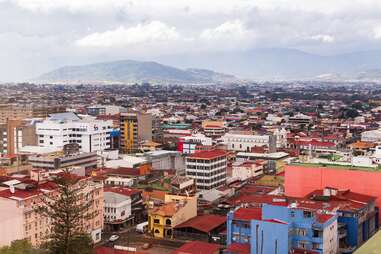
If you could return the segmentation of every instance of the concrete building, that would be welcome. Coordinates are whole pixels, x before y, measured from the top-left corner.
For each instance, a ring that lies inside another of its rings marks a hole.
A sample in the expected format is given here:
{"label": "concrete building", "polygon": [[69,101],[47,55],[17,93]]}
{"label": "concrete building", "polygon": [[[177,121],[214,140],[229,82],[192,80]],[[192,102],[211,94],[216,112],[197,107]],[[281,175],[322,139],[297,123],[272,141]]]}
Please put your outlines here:
{"label": "concrete building", "polygon": [[205,136],[215,138],[220,137],[223,135],[224,135],[226,127],[225,126],[225,122],[223,121],[218,121],[206,120],[202,122],[203,134],[204,132]]}
{"label": "concrete building", "polygon": [[206,137],[205,135],[201,134],[194,134],[194,135],[182,137],[179,138],[177,146],[178,150],[179,151],[185,154],[191,154],[196,152],[197,151],[196,147],[200,145],[205,146],[212,146],[213,142],[212,138],[210,137]]}
{"label": "concrete building", "polygon": [[381,130],[371,130],[369,131],[365,131],[361,133],[361,141],[366,142],[370,142],[374,143],[381,144]]}
{"label": "concrete building", "polygon": [[112,127],[112,121],[95,120],[91,118],[81,118],[71,112],[56,114],[51,115],[47,120],[36,124],[36,133],[38,137],[38,145],[45,147],[54,147],[63,148],[66,144],[77,143],[81,152],[99,152],[110,148],[110,142]]}
{"label": "concrete building", "polygon": [[6,124],[0,124],[0,154],[5,154],[9,155],[18,154],[20,149],[25,146],[32,146],[37,144],[37,139],[36,134],[35,125],[33,121],[23,120],[7,120]]}
{"label": "concrete building", "polygon": [[186,158],[186,176],[196,179],[196,188],[199,190],[207,190],[219,187],[226,183],[227,169],[227,153],[222,150],[213,150],[209,151],[203,151],[196,153],[192,154]]}
{"label": "concrete building", "polygon": [[264,166],[266,162],[262,160],[258,160],[256,161],[251,161],[237,162],[233,163],[232,168],[232,179],[237,179],[241,181],[245,181],[245,180],[263,175],[264,171]]}
{"label": "concrete building", "polygon": [[120,148],[121,152],[126,153],[131,153],[137,151],[141,142],[146,141],[152,141],[152,115],[147,113],[137,112],[130,112],[126,113],[120,113]]}
{"label": "concrete building", "polygon": [[65,107],[61,106],[43,106],[29,105],[7,104],[0,104],[0,124],[3,124],[7,122],[7,120],[20,120],[28,118],[44,118],[53,113],[65,112]]}
{"label": "concrete building", "polygon": [[157,151],[147,152],[141,155],[145,159],[152,164],[152,170],[176,170],[183,171],[185,168],[185,162],[184,158],[179,152],[175,151],[170,151],[161,150]]}
{"label": "concrete building", "polygon": [[[32,181],[25,182],[13,181],[8,183],[4,182],[0,185],[9,187],[0,187],[0,247],[10,245],[12,241],[16,240],[27,239],[32,245],[37,246],[46,240],[50,230],[51,224],[51,220],[42,216],[34,211],[34,206],[41,204],[41,197],[48,192],[53,194],[57,191],[52,182],[37,183]],[[85,201],[85,197],[89,197],[93,205],[89,207],[89,213],[95,213],[95,217],[86,221],[84,226],[87,232],[91,235],[92,239],[95,243],[101,241],[101,232],[103,228],[103,185],[94,182],[86,178],[79,178],[77,184],[81,186],[81,198],[78,202],[88,202],[89,200]]]}
{"label": "concrete building", "polygon": [[94,105],[86,108],[86,113],[89,115],[95,116],[112,115],[119,114],[120,112],[121,107],[120,106],[110,105]]}
{"label": "concrete building", "polygon": [[223,144],[225,144],[226,145],[228,150],[233,151],[250,152],[252,148],[257,147],[269,147],[270,145],[270,136],[268,135],[258,135],[238,134],[228,133],[221,137]]}
{"label": "concrete building", "polygon": [[35,155],[29,156],[28,160],[30,164],[31,164],[33,168],[42,169],[53,170],[69,168],[74,167],[81,167],[86,169],[91,168],[97,168],[97,155],[95,151],[90,153],[80,153],[68,154],[66,155],[62,153],[56,153],[45,155]]}

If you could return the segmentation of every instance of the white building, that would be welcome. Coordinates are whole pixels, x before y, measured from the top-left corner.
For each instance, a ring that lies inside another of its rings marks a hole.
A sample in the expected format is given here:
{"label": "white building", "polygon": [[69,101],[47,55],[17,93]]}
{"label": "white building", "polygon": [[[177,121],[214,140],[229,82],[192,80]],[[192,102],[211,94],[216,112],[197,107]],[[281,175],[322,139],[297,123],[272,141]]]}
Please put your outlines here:
{"label": "white building", "polygon": [[244,181],[250,178],[256,177],[262,175],[264,166],[264,161],[260,162],[252,161],[246,161],[242,162],[237,162],[233,163],[232,168],[232,177],[233,179],[237,179],[241,181]]}
{"label": "white building", "polygon": [[155,170],[184,170],[185,168],[185,163],[184,158],[181,154],[180,152],[176,151],[158,150],[160,151],[153,151],[147,152],[141,155],[145,159],[152,164],[152,169]]}
{"label": "white building", "polygon": [[126,195],[124,195],[122,191],[119,194],[116,189],[112,189],[106,188],[104,191],[104,221],[106,224],[112,222],[122,222],[127,220],[131,215],[131,200],[130,196]]}
{"label": "white building", "polygon": [[219,150],[214,150],[210,151],[202,151],[193,154],[186,158],[186,176],[196,179],[196,188],[199,190],[207,190],[215,188],[222,186],[226,183],[227,169],[227,155],[225,151]]}
{"label": "white building", "polygon": [[72,112],[54,114],[48,119],[36,124],[36,132],[38,140],[38,145],[42,147],[52,147],[63,148],[65,144],[75,143],[79,144],[80,151],[85,152],[103,151],[104,150],[110,148],[110,134],[112,130],[112,121],[104,121],[91,118],[82,119]]}
{"label": "white building", "polygon": [[258,135],[238,134],[234,134],[228,133],[221,137],[223,144],[225,144],[226,145],[228,150],[235,151],[250,151],[254,147],[258,147],[269,146],[270,144],[270,136],[268,135]]}
{"label": "white building", "polygon": [[196,146],[199,145],[208,146],[212,146],[213,142],[212,138],[211,137],[207,137],[204,135],[199,133],[191,136],[187,136],[179,138],[179,147],[182,147],[182,153],[187,154],[191,154],[195,152],[196,150]]}

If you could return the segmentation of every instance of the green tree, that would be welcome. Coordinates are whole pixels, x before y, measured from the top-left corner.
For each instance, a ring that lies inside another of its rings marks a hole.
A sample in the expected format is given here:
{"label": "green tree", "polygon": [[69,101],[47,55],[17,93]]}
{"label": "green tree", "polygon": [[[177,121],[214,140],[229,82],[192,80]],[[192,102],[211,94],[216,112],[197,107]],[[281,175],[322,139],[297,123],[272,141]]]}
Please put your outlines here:
{"label": "green tree", "polygon": [[40,254],[44,253],[40,250],[33,248],[33,246],[26,240],[16,240],[12,242],[10,246],[8,246],[0,248],[0,254]]}
{"label": "green tree", "polygon": [[68,174],[70,173],[65,173],[56,178],[55,182],[57,186],[57,195],[47,194],[43,196],[41,205],[36,208],[36,211],[43,216],[51,219],[51,228],[49,238],[42,246],[48,251],[48,254],[88,254],[93,253],[93,249],[91,237],[86,232],[84,222],[92,218],[97,215],[89,213],[89,208],[93,205],[91,199],[87,200],[83,195],[81,191],[82,189],[78,177]]}

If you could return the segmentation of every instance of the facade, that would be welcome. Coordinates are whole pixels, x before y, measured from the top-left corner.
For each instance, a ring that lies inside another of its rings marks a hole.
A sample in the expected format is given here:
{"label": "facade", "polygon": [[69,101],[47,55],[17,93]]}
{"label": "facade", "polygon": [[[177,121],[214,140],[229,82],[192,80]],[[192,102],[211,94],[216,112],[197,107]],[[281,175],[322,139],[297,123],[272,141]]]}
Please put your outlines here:
{"label": "facade", "polygon": [[365,131],[361,133],[361,141],[366,142],[370,142],[374,143],[381,144],[381,130],[371,130],[369,131]]}
{"label": "facade", "polygon": [[116,188],[104,188],[104,223],[109,226],[111,230],[115,230],[122,226],[126,224],[129,219],[131,219],[132,212],[131,205],[130,189]]}
{"label": "facade", "polygon": [[120,148],[121,152],[126,153],[131,153],[137,151],[139,147],[141,142],[146,141],[152,141],[152,115],[147,113],[137,112],[130,112],[126,113],[120,113]]}
{"label": "facade", "polygon": [[270,205],[265,204],[261,207],[257,208],[240,208],[228,214],[227,225],[227,243],[228,247],[226,253],[236,253],[231,250],[238,245],[250,245],[250,253],[293,253],[292,250],[296,249],[306,251],[314,251],[310,253],[329,254],[334,254],[338,253],[337,216],[333,214],[322,214],[309,210],[297,208],[292,206]]}
{"label": "facade", "polygon": [[264,171],[263,172],[264,168],[265,161],[246,161],[242,162],[237,162],[233,163],[232,168],[232,177],[233,179],[237,179],[241,181],[244,181],[251,178],[256,177],[263,175]]}
{"label": "facade", "polygon": [[112,120],[106,121],[90,119],[81,119],[73,113],[63,113],[61,114],[55,114],[45,121],[36,124],[36,133],[38,137],[38,145],[44,147],[54,147],[63,148],[66,144],[77,143],[81,152],[100,152],[111,147],[110,141],[112,128]]}
{"label": "facade", "polygon": [[227,153],[222,150],[212,150],[210,151],[203,151],[196,153],[192,154],[186,158],[186,176],[195,179],[196,183],[196,188],[199,190],[207,190],[216,188],[222,186],[226,183],[227,171]]}
{"label": "facade", "polygon": [[166,195],[165,198],[164,204],[156,206],[152,205],[149,209],[148,214],[148,225],[149,231],[154,237],[159,238],[173,238],[173,233],[174,227],[196,216],[197,216],[197,197],[192,197],[173,195]]}
{"label": "facade", "polygon": [[206,137],[205,135],[201,134],[197,134],[189,136],[181,137],[180,136],[178,143],[177,148],[178,146],[178,151],[185,154],[191,154],[196,152],[197,150],[197,146],[201,145],[206,146],[212,146],[213,142],[212,138],[210,137]]}
{"label": "facade", "polygon": [[90,115],[95,116],[112,115],[119,114],[120,112],[120,108],[119,106],[111,105],[92,105],[94,106],[87,107],[86,110],[87,114]]}
{"label": "facade", "polygon": [[202,122],[203,134],[204,132],[205,136],[214,138],[221,137],[225,132],[225,122],[223,121],[216,121],[206,120]]}
{"label": "facade", "polygon": [[270,145],[270,136],[268,135],[256,135],[238,134],[234,134],[228,133],[221,137],[223,144],[227,145],[227,149],[233,151],[250,152],[252,148],[257,147],[269,147]]}
{"label": "facade", "polygon": [[146,160],[152,164],[152,170],[184,170],[185,168],[185,162],[184,158],[179,152],[175,151],[170,151],[161,150],[157,151],[153,151],[144,153],[143,156]]}
{"label": "facade", "polygon": [[96,152],[90,152],[88,153],[78,153],[67,155],[61,154],[39,155],[35,155],[29,156],[28,160],[31,165],[34,168],[52,170],[68,168],[73,167],[82,167],[86,169],[89,168],[97,168],[97,156]]}
{"label": "facade", "polygon": [[[29,180],[29,184],[21,183],[13,185],[8,188],[0,190],[0,246],[10,245],[13,240],[28,239],[32,245],[37,246],[46,240],[51,225],[50,219],[41,216],[34,211],[34,207],[41,202],[40,198],[45,193],[52,193],[52,196],[56,191],[54,186],[51,182],[39,183],[36,182],[32,184]],[[85,229],[91,236],[95,243],[101,241],[101,232],[103,228],[103,188],[102,184],[95,183],[85,177],[78,182],[81,186],[81,193],[83,197],[83,202],[85,202],[84,197],[88,197],[93,201],[93,205],[89,209],[89,213],[94,212],[97,216],[85,222]]]}

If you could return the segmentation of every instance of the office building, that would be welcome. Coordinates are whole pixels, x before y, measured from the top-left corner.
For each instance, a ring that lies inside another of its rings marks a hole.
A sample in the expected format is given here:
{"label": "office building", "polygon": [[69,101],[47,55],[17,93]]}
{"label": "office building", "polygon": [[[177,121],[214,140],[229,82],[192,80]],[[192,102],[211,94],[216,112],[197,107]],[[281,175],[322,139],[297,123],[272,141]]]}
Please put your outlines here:
{"label": "office building", "polygon": [[196,188],[199,190],[207,190],[216,188],[222,186],[226,183],[227,171],[227,153],[222,150],[213,150],[209,151],[203,151],[196,153],[192,154],[186,158],[186,176],[190,177],[195,179],[196,183]]}
{"label": "office building", "polygon": [[126,153],[131,153],[137,151],[139,147],[141,142],[148,141],[152,141],[152,115],[147,113],[137,112],[127,112],[120,114],[120,148],[121,152]]}

